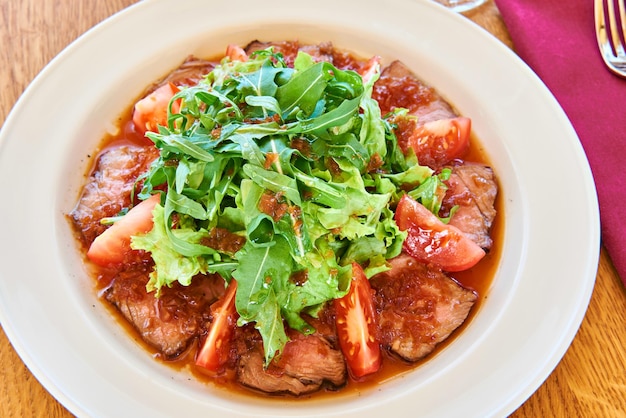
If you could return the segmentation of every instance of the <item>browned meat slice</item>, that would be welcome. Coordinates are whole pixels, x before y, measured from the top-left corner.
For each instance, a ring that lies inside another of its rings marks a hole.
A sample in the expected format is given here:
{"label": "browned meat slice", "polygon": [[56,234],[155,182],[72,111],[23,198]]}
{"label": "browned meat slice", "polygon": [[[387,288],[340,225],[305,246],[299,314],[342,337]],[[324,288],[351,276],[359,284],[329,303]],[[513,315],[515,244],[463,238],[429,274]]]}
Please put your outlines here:
{"label": "browned meat slice", "polygon": [[447,182],[449,188],[446,194],[444,207],[459,205],[449,224],[456,226],[481,247],[486,250],[490,249],[492,245],[492,239],[490,235],[490,230],[496,215],[495,204],[498,188],[493,171],[490,167],[480,164],[466,164],[453,167],[453,171],[450,178]]}
{"label": "browned meat slice", "polygon": [[407,361],[417,361],[430,353],[456,329],[464,322],[477,298],[475,292],[464,288],[439,270],[421,263],[406,255],[402,255],[390,261],[393,269],[370,278],[371,285],[376,291],[375,301],[377,310],[380,314],[379,322],[381,345]]}
{"label": "browned meat slice", "polygon": [[193,56],[189,56],[178,68],[173,71],[157,85],[161,85],[170,82],[178,86],[190,86],[198,84],[203,78],[207,74],[215,68],[215,63],[210,61],[203,60]]}
{"label": "browned meat slice", "polygon": [[275,394],[289,394],[297,396],[314,392],[326,385],[332,388],[342,387],[346,382],[347,371],[342,353],[328,338],[318,333],[306,336],[294,331],[290,333],[291,341],[287,343],[282,354],[273,360],[271,364],[265,370],[262,342],[256,331],[250,327],[238,329],[237,343],[239,356],[237,370],[238,381],[245,386],[264,392]]}
{"label": "browned meat slice", "polygon": [[273,47],[274,52],[282,54],[286,64],[291,67],[297,55],[300,50],[309,54],[317,61],[333,62],[333,57],[334,49],[331,43],[323,43],[316,45],[301,45],[296,41],[267,42],[263,42],[256,40],[247,45],[244,49],[248,55],[249,55],[256,51]]}
{"label": "browned meat slice", "polygon": [[456,116],[451,106],[431,87],[426,84],[413,74],[409,68],[399,61],[394,61],[382,71],[379,80],[375,83],[372,97],[378,101],[383,115],[395,108],[407,108],[410,113],[417,116],[419,123],[425,123],[429,121],[451,118]]}
{"label": "browned meat slice", "polygon": [[300,46],[300,50],[312,56],[316,62],[334,62],[335,52],[336,52],[331,42],[325,42],[315,45],[306,45]]}
{"label": "browned meat slice", "polygon": [[257,51],[263,50],[272,47],[274,52],[282,54],[286,62],[290,62],[292,63],[296,56],[299,49],[299,43],[294,41],[268,42],[263,42],[258,40],[254,40],[244,47],[244,50],[248,56]]}
{"label": "browned meat slice", "polygon": [[95,168],[90,176],[77,205],[69,215],[84,245],[90,245],[93,240],[107,228],[99,222],[103,218],[117,215],[124,208],[130,205],[131,191],[139,175],[146,171],[149,165],[158,155],[158,151],[155,147],[149,146],[142,147],[137,146],[124,145],[106,149],[99,155]]}
{"label": "browned meat slice", "polygon": [[224,293],[224,280],[217,275],[209,276],[196,276],[190,285],[186,287],[176,283],[171,288],[163,287],[160,298],[155,298],[154,293],[147,293],[146,286],[149,271],[143,270],[125,271],[117,276],[104,294],[106,299],[116,307],[138,332],[142,339],[148,344],[156,349],[167,358],[173,358],[185,351],[193,339],[201,333],[209,322],[209,306]]}
{"label": "browned meat slice", "polygon": [[368,63],[364,60],[357,60],[350,53],[335,48],[331,42],[325,42],[314,45],[303,45],[296,41],[268,42],[261,42],[257,40],[250,43],[244,49],[248,55],[256,51],[265,49],[273,45],[275,52],[281,53],[287,66],[292,67],[295,59],[300,50],[308,54],[317,62],[329,62],[338,68],[359,71]]}

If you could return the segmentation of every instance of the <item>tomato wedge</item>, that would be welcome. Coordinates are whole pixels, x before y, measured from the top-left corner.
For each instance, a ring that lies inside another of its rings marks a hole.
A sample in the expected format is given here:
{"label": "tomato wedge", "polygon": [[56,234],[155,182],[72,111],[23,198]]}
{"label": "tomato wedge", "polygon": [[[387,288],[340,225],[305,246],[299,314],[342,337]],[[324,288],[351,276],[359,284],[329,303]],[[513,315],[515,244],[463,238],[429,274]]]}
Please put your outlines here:
{"label": "tomato wedge", "polygon": [[361,76],[363,81],[363,84],[367,84],[372,78],[378,72],[380,68],[381,56],[374,56],[369,59],[367,63],[358,71]]}
{"label": "tomato wedge", "polygon": [[479,262],[485,255],[485,251],[477,244],[468,237],[464,235],[462,231],[451,225],[446,225],[421,204],[408,195],[404,195],[400,200],[397,206],[394,218],[399,228],[407,231],[408,235],[404,243],[404,249],[406,253],[423,262],[432,263],[447,271],[454,272],[469,269]]}
{"label": "tomato wedge", "polygon": [[227,47],[226,52],[226,56],[230,58],[231,61],[236,61],[247,62],[248,60],[248,56],[244,49],[237,45],[231,44],[230,43]]}
{"label": "tomato wedge", "polygon": [[352,263],[352,279],[349,292],[342,298],[333,301],[336,312],[336,325],[341,349],[346,359],[349,371],[353,377],[360,378],[375,372],[379,369],[382,361],[380,345],[376,337],[375,313],[372,295],[372,290],[368,280],[361,266],[356,263]]}
{"label": "tomato wedge", "polygon": [[[172,98],[179,90],[173,83],[168,83],[161,86],[135,104],[133,112],[133,122],[138,130],[143,133],[149,131],[158,132],[158,125],[167,126],[168,109],[169,103]],[[177,101],[172,104],[172,112],[177,113],[180,109],[180,101]]]}
{"label": "tomato wedge", "polygon": [[420,164],[436,169],[457,158],[462,158],[469,148],[471,128],[471,119],[464,117],[456,117],[447,119],[435,120],[421,124],[413,120],[402,119],[398,121],[398,140],[401,147],[405,152],[410,147],[414,150]]}
{"label": "tomato wedge", "polygon": [[237,287],[236,279],[232,279],[226,291],[225,295],[211,306],[213,318],[207,337],[197,355],[195,364],[208,370],[215,373],[219,372],[228,359],[229,342],[231,338],[236,325],[237,315],[235,304],[235,298]]}
{"label": "tomato wedge", "polygon": [[130,246],[131,236],[149,232],[153,226],[153,218],[152,213],[154,208],[160,201],[160,195],[156,194],[134,206],[124,217],[114,223],[93,241],[87,253],[87,257],[93,262],[101,266],[109,266],[122,263],[124,261],[126,254],[132,250]]}

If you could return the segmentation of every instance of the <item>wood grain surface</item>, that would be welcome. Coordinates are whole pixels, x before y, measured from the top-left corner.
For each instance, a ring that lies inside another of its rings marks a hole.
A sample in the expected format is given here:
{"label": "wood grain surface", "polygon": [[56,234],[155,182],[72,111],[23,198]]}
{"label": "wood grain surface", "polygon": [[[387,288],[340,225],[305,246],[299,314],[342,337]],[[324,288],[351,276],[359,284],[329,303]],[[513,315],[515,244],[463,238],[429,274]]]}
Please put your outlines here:
{"label": "wood grain surface", "polygon": [[[596,283],[589,308],[578,334],[563,359],[545,382],[512,416],[516,418],[527,417],[626,417],[626,292],[617,275],[606,252],[602,248]],[[80,35],[104,19],[135,2],[131,0],[0,0],[0,120],[4,122],[15,102],[27,86],[49,61]],[[70,413],[47,392],[29,371],[14,350],[4,332],[0,330],[0,417],[72,417]],[[508,46],[514,48],[494,2],[489,2],[466,16],[486,29]]]}

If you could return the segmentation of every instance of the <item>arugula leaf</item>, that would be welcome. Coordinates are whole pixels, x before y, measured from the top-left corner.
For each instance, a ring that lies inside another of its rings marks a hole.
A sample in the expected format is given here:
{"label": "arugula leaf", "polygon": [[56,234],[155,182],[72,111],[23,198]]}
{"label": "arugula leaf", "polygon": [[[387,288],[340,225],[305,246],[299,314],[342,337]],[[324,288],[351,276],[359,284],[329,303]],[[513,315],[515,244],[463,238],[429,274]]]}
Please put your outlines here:
{"label": "arugula leaf", "polygon": [[208,162],[213,160],[213,155],[209,153],[193,142],[189,138],[179,134],[170,134],[166,135],[149,132],[147,135],[155,144],[159,148],[173,153],[190,156],[200,161],[206,161]]}
{"label": "arugula leaf", "polygon": [[301,71],[296,71],[287,83],[279,87],[276,92],[276,97],[283,112],[283,119],[291,119],[298,111],[302,111],[306,117],[310,116],[320,100],[328,82],[333,77],[328,71],[328,64],[320,62]]}
{"label": "arugula leaf", "polygon": [[243,172],[256,183],[261,187],[276,193],[283,193],[289,201],[297,205],[301,205],[301,196],[295,179],[286,175],[278,173],[274,171],[266,170],[253,164],[247,164],[243,166]]}
{"label": "arugula leaf", "polygon": [[237,269],[232,273],[238,284],[235,302],[239,317],[238,324],[242,325],[253,322],[263,338],[266,364],[282,349],[288,340],[282,321],[281,309],[279,301],[275,291],[275,283],[288,281],[293,269],[293,263],[290,257],[284,257],[288,252],[288,244],[278,236],[272,246],[258,247],[248,244],[235,256],[239,262]]}
{"label": "arugula leaf", "polygon": [[315,135],[320,134],[329,129],[339,127],[349,122],[355,115],[358,108],[359,99],[358,97],[354,99],[344,101],[336,108],[315,118],[303,121],[301,133],[307,133]]}

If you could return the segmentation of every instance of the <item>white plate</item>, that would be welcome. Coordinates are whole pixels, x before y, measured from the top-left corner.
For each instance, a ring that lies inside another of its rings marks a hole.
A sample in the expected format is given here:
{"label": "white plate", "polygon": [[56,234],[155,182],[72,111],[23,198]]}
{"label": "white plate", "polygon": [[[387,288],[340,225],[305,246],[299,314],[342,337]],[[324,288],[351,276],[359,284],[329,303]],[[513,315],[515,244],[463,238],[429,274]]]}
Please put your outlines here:
{"label": "white plate", "polygon": [[[5,123],[0,139],[0,219],[4,220],[0,244],[0,321],[20,356],[43,385],[73,413],[80,416],[209,416],[213,413],[236,416],[414,416],[505,416],[517,408],[547,377],[564,354],[582,321],[593,287],[599,252],[599,219],[593,179],[577,136],[558,104],[537,77],[505,46],[468,20],[430,2],[414,0],[362,1],[316,0],[313,7],[297,2],[239,0],[234,7],[207,0],[162,0],[141,2],[90,30],[56,58],[27,89]],[[499,179],[504,200],[505,238],[503,255],[490,295],[469,327],[442,352],[415,371],[360,394],[313,402],[242,398],[203,384],[156,362],[126,335],[96,299],[64,216],[72,208],[93,149],[118,116],[147,85],[180,63],[187,54],[205,56],[223,52],[227,43],[245,43],[256,38],[265,40],[298,39],[305,42],[329,41],[364,56],[379,54],[387,61],[399,57],[473,119],[473,126],[490,156]]]}

